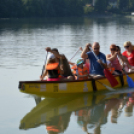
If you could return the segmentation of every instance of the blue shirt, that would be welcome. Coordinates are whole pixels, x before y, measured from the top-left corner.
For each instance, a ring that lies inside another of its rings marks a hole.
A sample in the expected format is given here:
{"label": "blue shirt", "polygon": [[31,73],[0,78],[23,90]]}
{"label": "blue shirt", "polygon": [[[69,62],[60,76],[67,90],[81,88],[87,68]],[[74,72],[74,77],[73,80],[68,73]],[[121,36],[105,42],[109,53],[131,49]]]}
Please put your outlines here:
{"label": "blue shirt", "polygon": [[[90,74],[103,75],[104,75],[104,71],[103,73],[104,68],[100,65],[101,64],[97,62],[97,60],[92,52],[87,52],[88,57],[90,61]],[[96,55],[98,58],[99,59],[104,63],[106,64],[106,56],[102,53],[100,51],[99,55]]]}

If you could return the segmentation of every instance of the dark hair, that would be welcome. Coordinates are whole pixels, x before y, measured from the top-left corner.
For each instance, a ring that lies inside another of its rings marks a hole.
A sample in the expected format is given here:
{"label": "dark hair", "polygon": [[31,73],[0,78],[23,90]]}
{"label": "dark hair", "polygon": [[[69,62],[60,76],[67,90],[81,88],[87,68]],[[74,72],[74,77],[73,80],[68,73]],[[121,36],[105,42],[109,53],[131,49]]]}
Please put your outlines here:
{"label": "dark hair", "polygon": [[117,50],[121,50],[120,46],[116,46],[117,48]]}
{"label": "dark hair", "polygon": [[55,51],[58,53],[59,53],[59,52],[57,48],[54,48],[50,50]]}

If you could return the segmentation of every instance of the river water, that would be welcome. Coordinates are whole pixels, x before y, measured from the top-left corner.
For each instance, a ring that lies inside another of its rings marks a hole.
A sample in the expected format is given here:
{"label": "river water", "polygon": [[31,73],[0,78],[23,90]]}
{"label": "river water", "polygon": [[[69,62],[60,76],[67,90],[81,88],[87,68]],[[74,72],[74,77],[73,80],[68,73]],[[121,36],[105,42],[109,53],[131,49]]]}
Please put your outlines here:
{"label": "river water", "polygon": [[[1,134],[7,134],[11,133],[16,134],[48,134],[46,133],[52,134],[63,133],[70,134],[76,133],[80,134],[84,133],[105,134],[109,133],[110,134],[120,133],[125,134],[134,134],[133,98],[133,94],[126,94],[110,95],[111,99],[107,99],[106,95],[98,96],[89,95],[71,98],[67,100],[57,100],[43,99],[37,106],[34,97],[30,96],[31,95],[21,93],[18,89],[18,83],[22,80],[38,80],[42,70],[46,53],[44,49],[46,46],[58,48],[60,53],[64,53],[69,60],[81,45],[84,49],[85,44],[89,42],[92,43],[96,41],[100,43],[101,51],[107,55],[109,52],[109,46],[114,43],[120,46],[123,52],[124,51],[123,44],[126,41],[130,41],[134,43],[133,33],[134,29],[134,18],[114,17],[97,18],[93,17],[94,18],[57,18],[39,19],[41,18],[33,19],[6,19],[0,20],[0,82],[1,80],[0,89],[1,93],[0,94],[0,126]],[[72,60],[74,63],[80,56],[80,51]]]}

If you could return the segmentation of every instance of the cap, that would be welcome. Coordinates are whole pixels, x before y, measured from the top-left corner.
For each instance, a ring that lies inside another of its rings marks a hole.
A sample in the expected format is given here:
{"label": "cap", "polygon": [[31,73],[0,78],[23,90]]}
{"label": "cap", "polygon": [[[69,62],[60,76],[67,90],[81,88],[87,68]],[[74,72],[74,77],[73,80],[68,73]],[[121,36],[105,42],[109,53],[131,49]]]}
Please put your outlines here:
{"label": "cap", "polygon": [[48,59],[52,59],[57,58],[53,55],[55,54],[49,54],[47,58],[48,61]]}
{"label": "cap", "polygon": [[77,60],[76,63],[78,65],[82,64],[83,62],[84,64],[84,60],[81,58]]}

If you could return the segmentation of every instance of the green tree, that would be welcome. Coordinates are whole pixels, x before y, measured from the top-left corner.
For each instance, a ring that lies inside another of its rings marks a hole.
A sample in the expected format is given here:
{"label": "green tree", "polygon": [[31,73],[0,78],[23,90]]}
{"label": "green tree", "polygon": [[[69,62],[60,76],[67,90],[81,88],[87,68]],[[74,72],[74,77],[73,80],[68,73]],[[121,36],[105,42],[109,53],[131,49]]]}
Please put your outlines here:
{"label": "green tree", "polygon": [[127,11],[129,7],[129,0],[118,0],[117,2],[119,10],[122,11]]}
{"label": "green tree", "polygon": [[95,5],[95,11],[102,12],[106,11],[108,4],[108,0],[96,0]]}

